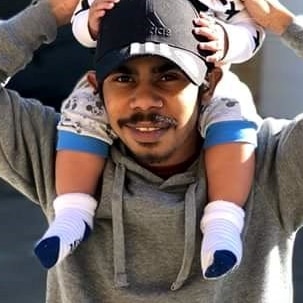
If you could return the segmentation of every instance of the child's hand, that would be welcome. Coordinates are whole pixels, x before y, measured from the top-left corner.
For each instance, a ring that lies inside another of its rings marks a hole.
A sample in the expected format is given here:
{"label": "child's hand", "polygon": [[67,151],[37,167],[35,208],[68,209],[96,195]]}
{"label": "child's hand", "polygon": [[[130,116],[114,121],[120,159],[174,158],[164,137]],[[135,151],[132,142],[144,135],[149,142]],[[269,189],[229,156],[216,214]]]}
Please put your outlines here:
{"label": "child's hand", "polygon": [[216,23],[215,19],[209,16],[204,13],[200,13],[200,17],[195,19],[194,22],[196,26],[194,31],[197,36],[202,36],[208,39],[210,42],[199,42],[198,46],[201,51],[209,51],[211,54],[206,57],[207,62],[217,63],[223,59],[226,53],[228,45],[227,41],[227,37],[224,28],[220,24]]}
{"label": "child's hand", "polygon": [[73,13],[76,8],[77,4],[80,0],[48,0],[51,10],[54,15],[56,19],[57,25],[60,26],[70,22]]}
{"label": "child's hand", "polygon": [[91,37],[95,40],[96,40],[98,35],[101,18],[105,15],[106,11],[112,9],[116,3],[117,3],[121,0],[95,0],[91,5],[89,11],[89,15],[88,26]]}

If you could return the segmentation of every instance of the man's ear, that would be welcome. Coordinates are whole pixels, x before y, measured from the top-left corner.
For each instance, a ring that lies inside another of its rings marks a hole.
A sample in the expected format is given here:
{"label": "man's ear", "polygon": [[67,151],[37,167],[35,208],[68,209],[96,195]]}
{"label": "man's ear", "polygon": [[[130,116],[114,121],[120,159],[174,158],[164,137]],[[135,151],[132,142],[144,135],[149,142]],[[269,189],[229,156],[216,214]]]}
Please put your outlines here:
{"label": "man's ear", "polygon": [[96,92],[97,92],[99,87],[98,88],[98,83],[96,75],[96,72],[94,71],[88,71],[87,74],[87,80],[92,87],[93,87]]}
{"label": "man's ear", "polygon": [[222,71],[223,70],[219,67],[214,67],[211,71],[207,76],[206,79],[208,82],[208,88],[204,91],[202,93],[202,103],[209,102],[213,96],[215,89],[218,83],[221,79],[223,74]]}

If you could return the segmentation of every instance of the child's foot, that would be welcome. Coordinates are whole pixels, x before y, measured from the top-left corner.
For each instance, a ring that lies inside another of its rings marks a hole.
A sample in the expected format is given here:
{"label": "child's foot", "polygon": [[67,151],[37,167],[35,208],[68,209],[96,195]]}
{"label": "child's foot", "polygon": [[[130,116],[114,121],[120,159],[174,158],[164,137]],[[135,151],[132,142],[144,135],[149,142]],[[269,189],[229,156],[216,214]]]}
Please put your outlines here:
{"label": "child's foot", "polygon": [[217,279],[223,277],[238,267],[242,258],[242,245],[241,234],[244,223],[244,213],[243,209],[234,203],[223,201],[216,201],[210,203],[205,207],[204,214],[201,221],[201,228],[203,235],[201,251],[201,262],[202,272],[205,279]]}
{"label": "child's foot", "polygon": [[70,194],[65,194],[57,197],[54,202],[55,215],[55,219],[51,224],[46,232],[36,245],[34,251],[43,266],[48,269],[61,262],[64,258],[75,250],[80,243],[88,237],[93,227],[93,220],[95,211],[97,204],[96,200],[87,194],[72,193]]}

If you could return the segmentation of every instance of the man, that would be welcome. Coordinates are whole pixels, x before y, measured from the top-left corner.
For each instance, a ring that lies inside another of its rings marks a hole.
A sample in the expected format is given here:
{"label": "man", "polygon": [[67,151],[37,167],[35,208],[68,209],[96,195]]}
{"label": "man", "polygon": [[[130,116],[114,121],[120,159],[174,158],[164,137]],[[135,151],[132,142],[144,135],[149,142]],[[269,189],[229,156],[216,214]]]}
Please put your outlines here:
{"label": "man", "polygon": [[282,42],[294,50],[297,55],[303,57],[303,16],[296,16],[288,9],[277,0],[273,0],[269,1],[265,0],[249,0],[244,2],[245,5],[248,11],[255,20],[261,25],[265,28],[271,31],[277,35],[281,37]]}
{"label": "man", "polygon": [[[47,303],[91,302],[120,303],[154,302],[161,303],[180,302],[249,303],[272,302],[290,302],[292,298],[291,271],[291,260],[295,234],[303,223],[303,164],[301,160],[303,116],[291,121],[267,119],[263,124],[259,133],[255,182],[246,207],[247,216],[243,236],[245,243],[243,263],[236,272],[219,281],[206,281],[201,277],[199,261],[199,220],[196,216],[206,203],[205,178],[195,151],[200,143],[195,127],[198,115],[198,88],[191,79],[200,73],[200,83],[210,83],[200,93],[202,98],[208,98],[219,79],[220,69],[207,70],[203,62],[182,64],[177,60],[173,63],[165,55],[152,57],[145,55],[151,45],[147,43],[145,50],[137,44],[131,48],[133,52],[142,52],[139,58],[125,57],[128,53],[109,51],[107,55],[120,54],[120,64],[107,60],[97,67],[97,81],[104,80],[101,93],[108,111],[111,125],[116,128],[121,141],[113,148],[96,196],[100,203],[98,208],[94,231],[86,243],[54,269],[48,272]],[[54,151],[58,114],[33,100],[24,100],[15,92],[2,88],[0,92],[0,175],[33,201],[38,203],[49,220],[54,216],[51,204],[54,197]],[[0,38],[2,45],[0,52],[0,70],[1,81],[10,76],[29,61],[33,51],[43,42],[50,42],[55,38],[56,27],[67,23],[76,4],[66,0],[42,0],[14,18],[0,25]],[[123,119],[126,110],[152,107],[165,106],[166,118],[156,125],[163,126],[157,135],[143,135],[134,128],[134,123]],[[172,175],[164,181],[143,164],[147,159],[159,159],[172,168]],[[130,97],[130,109],[124,101],[125,91],[133,85],[139,90]],[[151,82],[160,90],[165,98],[161,98],[151,90],[149,78],[157,79]],[[194,74],[185,76],[189,65]],[[167,141],[161,141],[162,135]],[[116,100],[121,97],[121,104]]]}

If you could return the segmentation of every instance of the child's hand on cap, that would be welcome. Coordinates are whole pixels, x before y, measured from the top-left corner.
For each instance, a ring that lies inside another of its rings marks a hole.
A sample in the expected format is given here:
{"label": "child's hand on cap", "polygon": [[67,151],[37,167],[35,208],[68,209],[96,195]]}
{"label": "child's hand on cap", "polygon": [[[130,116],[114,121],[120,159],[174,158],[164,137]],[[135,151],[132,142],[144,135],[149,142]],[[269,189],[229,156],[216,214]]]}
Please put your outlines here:
{"label": "child's hand on cap", "polygon": [[90,34],[92,38],[92,39],[96,40],[98,35],[100,24],[101,18],[105,15],[106,11],[111,9],[121,0],[95,0],[91,5],[89,11],[89,15],[88,26]]}
{"label": "child's hand on cap", "polygon": [[196,26],[194,29],[194,32],[197,36],[199,41],[199,35],[202,41],[197,44],[201,51],[207,53],[206,58],[206,62],[219,63],[223,59],[226,53],[227,49],[227,39],[225,31],[221,25],[212,17],[204,13],[200,13],[200,17],[195,19],[194,22]]}

